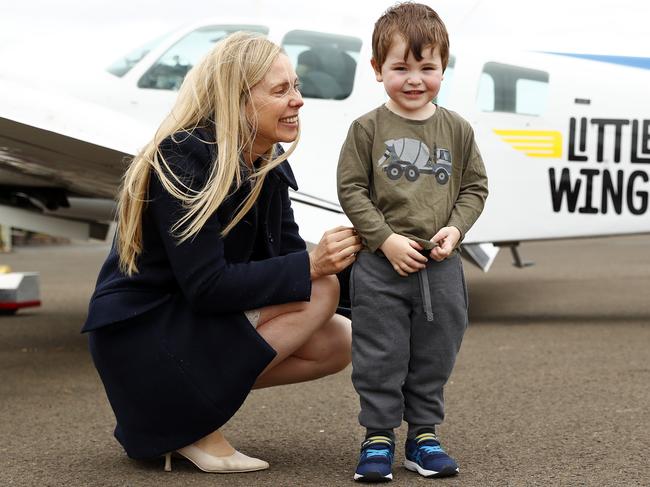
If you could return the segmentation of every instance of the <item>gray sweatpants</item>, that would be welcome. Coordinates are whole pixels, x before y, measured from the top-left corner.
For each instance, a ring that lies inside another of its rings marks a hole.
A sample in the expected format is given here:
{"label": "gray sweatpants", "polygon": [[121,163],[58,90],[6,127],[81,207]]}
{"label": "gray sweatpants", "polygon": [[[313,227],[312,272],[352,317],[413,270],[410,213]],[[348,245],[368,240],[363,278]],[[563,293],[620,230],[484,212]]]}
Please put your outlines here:
{"label": "gray sweatpants", "polygon": [[403,418],[412,427],[437,425],[444,419],[443,388],[451,373],[468,322],[467,311],[467,294],[460,256],[455,254],[440,263],[430,259],[425,270],[403,277],[397,274],[386,257],[362,251],[351,269],[350,290],[352,306],[352,344],[353,384],[360,397],[361,408],[359,423],[370,430],[384,430],[399,427]]}

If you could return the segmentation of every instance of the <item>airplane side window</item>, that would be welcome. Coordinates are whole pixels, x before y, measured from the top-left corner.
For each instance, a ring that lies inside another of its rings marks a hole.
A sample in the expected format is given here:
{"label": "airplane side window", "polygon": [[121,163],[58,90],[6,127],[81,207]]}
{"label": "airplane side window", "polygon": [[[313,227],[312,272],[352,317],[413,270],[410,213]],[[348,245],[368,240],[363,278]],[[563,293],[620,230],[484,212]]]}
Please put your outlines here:
{"label": "airplane side window", "polygon": [[300,79],[302,96],[309,98],[342,100],[346,98],[352,93],[357,63],[362,43],[361,39],[354,37],[318,32],[295,30],[286,34],[282,42],[282,46],[292,62]]}
{"label": "airplane side window", "polygon": [[191,32],[181,39],[165,52],[147,71],[139,80],[137,86],[141,88],[168,90],[179,90],[186,74],[210,49],[215,43],[232,33],[242,30],[268,34],[268,28],[264,26],[252,25],[223,25],[221,26],[211,26],[203,27]]}
{"label": "airplane side window", "polygon": [[444,77],[438,96],[434,99],[434,103],[439,104],[437,105],[448,107],[448,102],[450,94],[450,91],[453,85],[452,81],[453,79],[455,64],[455,56],[450,55],[447,66],[444,72]]}
{"label": "airplane side window", "polygon": [[544,71],[493,62],[485,63],[479,83],[477,98],[477,105],[480,110],[488,112],[503,112],[537,116],[543,114],[548,103],[549,79],[549,74]]}

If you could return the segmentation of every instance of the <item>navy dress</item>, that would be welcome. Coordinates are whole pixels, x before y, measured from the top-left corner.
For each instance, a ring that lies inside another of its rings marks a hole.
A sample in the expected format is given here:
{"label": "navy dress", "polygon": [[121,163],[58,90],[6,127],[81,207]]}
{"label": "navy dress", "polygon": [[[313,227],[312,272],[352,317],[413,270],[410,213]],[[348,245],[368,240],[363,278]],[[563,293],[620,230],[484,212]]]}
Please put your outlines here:
{"label": "navy dress", "polygon": [[[143,216],[143,251],[137,262],[139,272],[130,277],[120,273],[115,245],[111,250],[100,272],[83,332],[89,332],[90,351],[117,420],[115,435],[131,458],[155,457],[190,444],[224,425],[240,407],[258,376],[277,354],[248,321],[242,311],[276,304],[309,300],[311,287],[308,253],[294,220],[287,187],[297,188],[289,163],[284,162],[268,174],[257,203],[225,238],[220,234],[249,192],[250,184],[246,183],[232,193],[194,238],[179,244],[169,231],[183,213],[182,205],[167,193],[154,173],[150,176],[148,200]],[[175,175],[194,189],[200,189],[205,182],[210,165],[216,156],[215,146],[201,141],[210,139],[210,132],[197,128],[191,135],[179,134],[164,141],[160,148]]]}

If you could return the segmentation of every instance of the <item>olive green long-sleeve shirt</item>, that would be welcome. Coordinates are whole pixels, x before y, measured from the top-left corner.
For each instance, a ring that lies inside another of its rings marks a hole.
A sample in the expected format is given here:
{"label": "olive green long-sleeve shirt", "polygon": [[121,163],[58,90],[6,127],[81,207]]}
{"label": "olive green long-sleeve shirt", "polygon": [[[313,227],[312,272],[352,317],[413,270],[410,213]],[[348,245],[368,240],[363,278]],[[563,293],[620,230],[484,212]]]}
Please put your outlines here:
{"label": "olive green long-sleeve shirt", "polygon": [[434,247],[430,240],[443,226],[454,226],[459,229],[462,239],[482,212],[488,192],[485,168],[470,124],[456,113],[438,106],[434,114],[426,120],[412,120],[401,117],[383,105],[352,122],[340,154],[337,174],[338,194],[342,208],[360,235],[366,248],[374,253],[393,232],[417,240],[426,250]]}

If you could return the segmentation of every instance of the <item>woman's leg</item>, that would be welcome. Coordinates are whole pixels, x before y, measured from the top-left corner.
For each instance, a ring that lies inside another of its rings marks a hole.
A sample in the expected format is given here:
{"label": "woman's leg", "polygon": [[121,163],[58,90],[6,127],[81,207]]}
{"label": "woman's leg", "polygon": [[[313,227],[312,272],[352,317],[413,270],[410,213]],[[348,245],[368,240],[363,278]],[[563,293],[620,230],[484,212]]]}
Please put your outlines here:
{"label": "woman's leg", "polygon": [[351,335],[350,321],[346,317],[335,315],[312,335],[305,344],[283,360],[274,365],[273,363],[259,376],[253,388],[261,388],[312,380],[335,373],[345,368],[351,361],[350,349]]}
{"label": "woman's leg", "polygon": [[[338,303],[339,293],[338,282],[335,276],[327,276],[313,282],[310,302],[289,303],[262,308],[257,330],[260,334],[277,352],[276,356],[259,377],[254,387],[259,388],[305,381],[315,379],[339,371],[350,363],[351,335],[350,323],[348,319],[334,314]],[[218,430],[193,443],[207,453],[217,456],[228,456],[235,450]]]}
{"label": "woman's leg", "polygon": [[258,378],[254,388],[260,388],[311,380],[340,371],[350,363],[351,332],[349,319],[334,314],[338,303],[339,293],[338,281],[335,276],[327,276],[313,282],[311,300],[303,303],[290,303],[261,309],[260,323],[257,329],[260,334],[276,351],[277,355]]}

